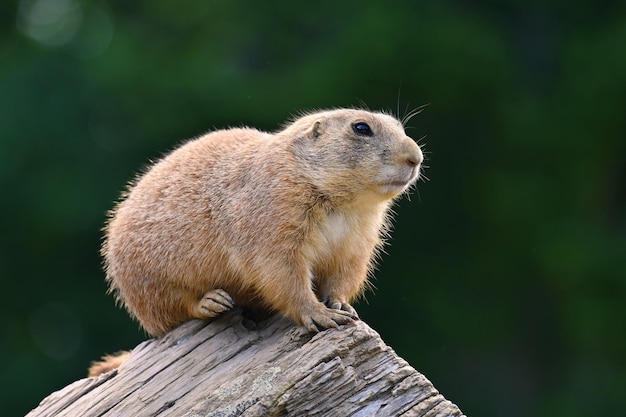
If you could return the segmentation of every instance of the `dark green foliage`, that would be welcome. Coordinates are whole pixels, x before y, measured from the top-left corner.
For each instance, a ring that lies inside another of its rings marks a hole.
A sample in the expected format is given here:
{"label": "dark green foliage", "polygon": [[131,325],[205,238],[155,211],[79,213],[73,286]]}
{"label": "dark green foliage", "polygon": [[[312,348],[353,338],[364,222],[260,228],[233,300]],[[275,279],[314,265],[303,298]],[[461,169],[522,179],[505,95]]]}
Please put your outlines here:
{"label": "dark green foliage", "polygon": [[626,10],[622,2],[523,2],[517,1],[364,3],[360,2],[220,2],[25,0],[0,4],[0,275],[2,279],[0,350],[0,416],[21,416],[51,392],[83,376],[90,361],[105,353],[135,346],[145,336],[106,292],[98,252],[105,215],[135,172],[182,141],[212,129],[245,124],[272,131],[298,110],[361,105],[401,112],[430,102],[426,110],[410,122],[409,134],[426,145],[429,182],[420,182],[417,193],[399,203],[393,238],[376,274],[376,291],[356,308],[396,351],[424,374],[469,416],[567,416],[612,415],[622,410],[626,381],[626,39]]}

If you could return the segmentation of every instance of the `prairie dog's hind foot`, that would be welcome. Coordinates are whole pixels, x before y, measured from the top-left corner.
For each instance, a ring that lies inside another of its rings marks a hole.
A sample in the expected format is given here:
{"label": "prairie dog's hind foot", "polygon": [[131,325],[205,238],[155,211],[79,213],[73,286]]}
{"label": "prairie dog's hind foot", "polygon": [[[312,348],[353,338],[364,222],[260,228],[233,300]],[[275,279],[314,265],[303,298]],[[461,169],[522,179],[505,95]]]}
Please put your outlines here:
{"label": "prairie dog's hind foot", "polygon": [[235,304],[231,296],[227,292],[222,289],[213,289],[204,294],[200,300],[194,305],[193,312],[194,317],[201,319],[208,319],[216,317],[233,308]]}

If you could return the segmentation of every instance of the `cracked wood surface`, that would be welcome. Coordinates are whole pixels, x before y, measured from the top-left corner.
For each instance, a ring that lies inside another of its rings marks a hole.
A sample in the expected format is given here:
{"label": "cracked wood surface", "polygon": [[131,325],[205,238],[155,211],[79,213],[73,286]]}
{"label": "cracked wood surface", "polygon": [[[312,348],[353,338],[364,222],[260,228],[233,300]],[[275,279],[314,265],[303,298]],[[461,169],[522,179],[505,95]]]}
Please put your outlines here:
{"label": "cracked wood surface", "polygon": [[234,311],[211,323],[191,320],[160,339],[145,341],[136,347],[127,361],[117,370],[96,377],[79,380],[45,398],[28,416],[116,417],[167,416],[187,417],[266,416],[433,416],[464,416],[457,406],[444,398],[425,377],[410,366],[380,339],[379,335],[363,322],[312,334],[277,315],[260,324],[258,330],[248,330],[242,323],[240,311]]}

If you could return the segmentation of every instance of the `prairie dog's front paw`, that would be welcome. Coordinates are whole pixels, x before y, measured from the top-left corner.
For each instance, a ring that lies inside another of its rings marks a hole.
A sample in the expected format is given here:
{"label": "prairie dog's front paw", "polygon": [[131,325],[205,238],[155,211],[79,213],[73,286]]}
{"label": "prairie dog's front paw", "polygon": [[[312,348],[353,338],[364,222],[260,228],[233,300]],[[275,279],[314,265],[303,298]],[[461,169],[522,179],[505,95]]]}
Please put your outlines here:
{"label": "prairie dog's front paw", "polygon": [[354,318],[358,319],[359,317],[355,309],[348,303],[342,302],[338,300],[334,299],[329,299],[325,303],[327,307],[331,309],[344,311],[349,313],[354,316]]}
{"label": "prairie dog's front paw", "polygon": [[353,322],[354,320],[358,320],[358,316],[347,311],[326,308],[321,302],[319,308],[312,309],[311,312],[303,314],[301,321],[304,326],[311,332],[318,332],[325,329],[332,328],[336,328],[341,325]]}

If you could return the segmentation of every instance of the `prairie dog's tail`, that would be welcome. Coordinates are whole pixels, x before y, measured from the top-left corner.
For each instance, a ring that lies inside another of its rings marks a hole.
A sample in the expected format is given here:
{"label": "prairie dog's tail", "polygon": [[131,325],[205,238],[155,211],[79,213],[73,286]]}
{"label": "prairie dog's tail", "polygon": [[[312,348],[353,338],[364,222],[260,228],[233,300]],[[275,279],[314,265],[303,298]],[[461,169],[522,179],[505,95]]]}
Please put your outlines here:
{"label": "prairie dog's tail", "polygon": [[88,377],[93,377],[110,371],[118,368],[130,355],[130,351],[121,351],[111,355],[105,355],[98,361],[93,361],[90,366],[88,370]]}

